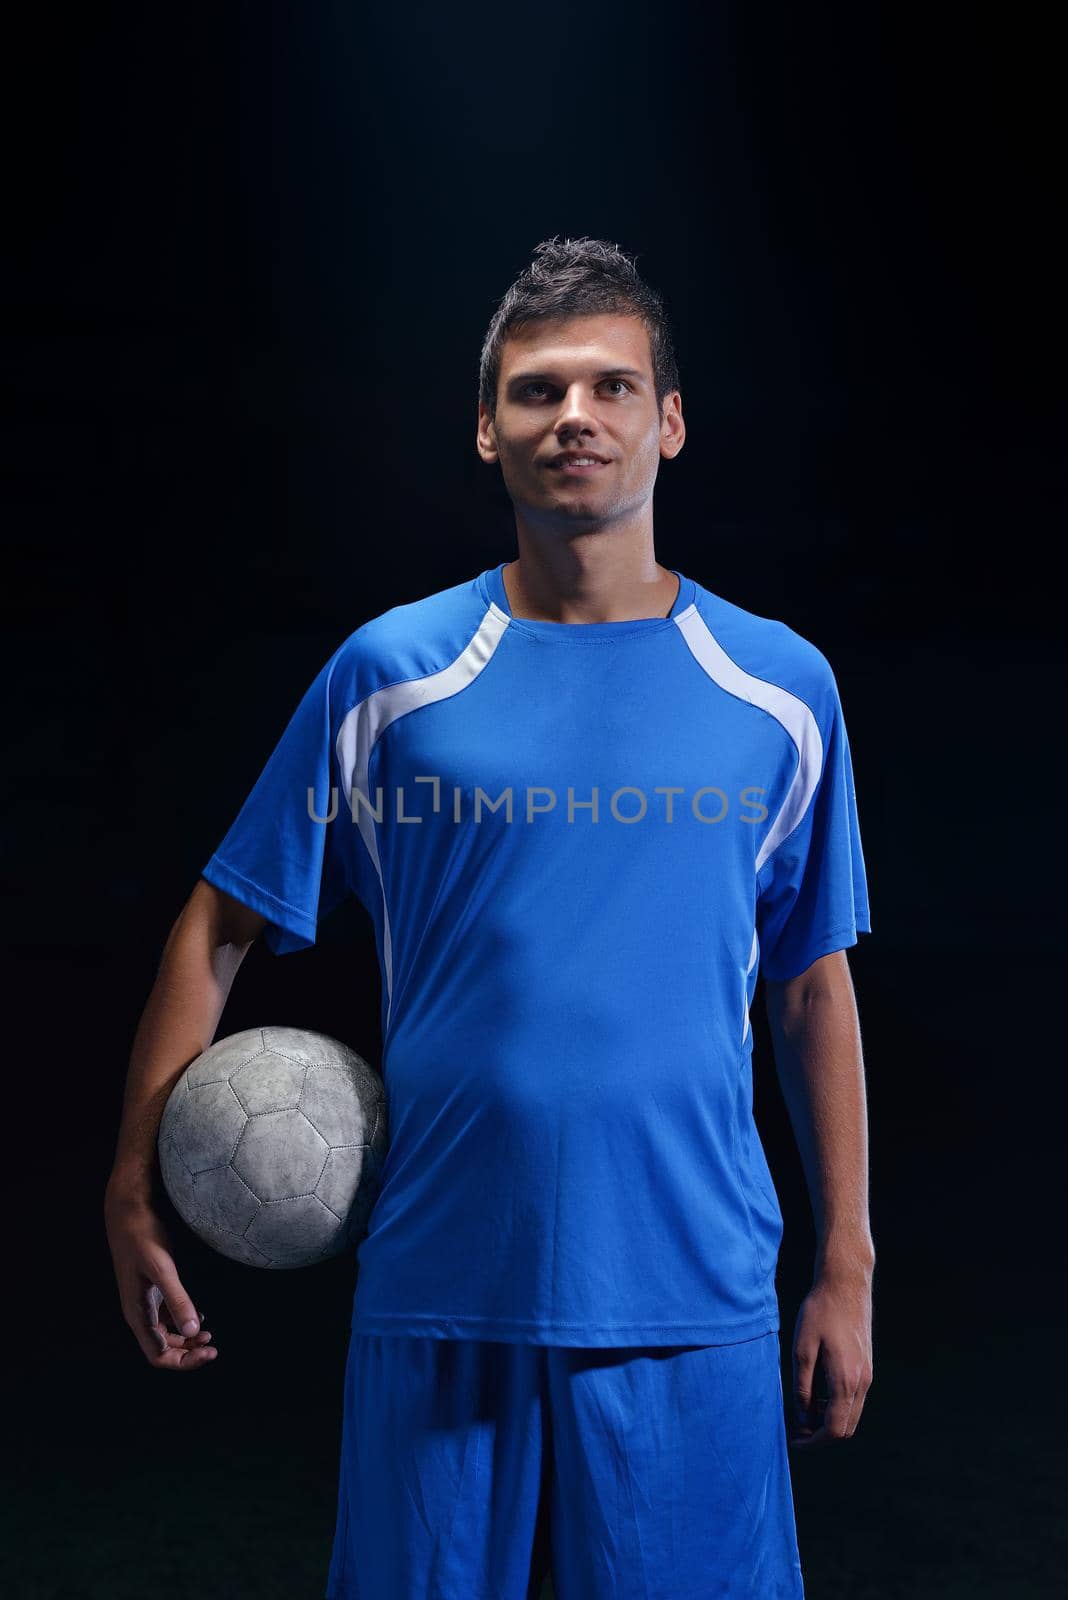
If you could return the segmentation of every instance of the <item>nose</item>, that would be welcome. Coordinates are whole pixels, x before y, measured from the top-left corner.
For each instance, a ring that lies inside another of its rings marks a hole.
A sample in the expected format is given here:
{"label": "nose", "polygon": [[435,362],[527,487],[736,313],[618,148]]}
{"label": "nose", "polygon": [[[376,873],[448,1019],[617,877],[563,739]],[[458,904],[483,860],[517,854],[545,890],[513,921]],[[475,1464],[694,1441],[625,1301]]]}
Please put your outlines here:
{"label": "nose", "polygon": [[554,427],[559,442],[564,443],[569,439],[597,432],[597,426],[588,394],[582,384],[576,382],[566,391]]}

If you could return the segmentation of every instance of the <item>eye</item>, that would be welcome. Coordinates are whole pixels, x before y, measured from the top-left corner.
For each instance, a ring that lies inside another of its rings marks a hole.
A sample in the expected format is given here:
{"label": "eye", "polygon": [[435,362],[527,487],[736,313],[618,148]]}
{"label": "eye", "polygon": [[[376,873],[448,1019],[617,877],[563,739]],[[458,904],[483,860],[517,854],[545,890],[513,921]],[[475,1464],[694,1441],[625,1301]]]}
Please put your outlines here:
{"label": "eye", "polygon": [[[543,381],[538,380],[525,384],[520,392],[524,396],[528,395],[534,390],[544,390],[549,386]],[[614,384],[621,385],[623,389],[629,391],[631,386],[624,380],[620,378],[611,378],[603,381],[607,384]]]}

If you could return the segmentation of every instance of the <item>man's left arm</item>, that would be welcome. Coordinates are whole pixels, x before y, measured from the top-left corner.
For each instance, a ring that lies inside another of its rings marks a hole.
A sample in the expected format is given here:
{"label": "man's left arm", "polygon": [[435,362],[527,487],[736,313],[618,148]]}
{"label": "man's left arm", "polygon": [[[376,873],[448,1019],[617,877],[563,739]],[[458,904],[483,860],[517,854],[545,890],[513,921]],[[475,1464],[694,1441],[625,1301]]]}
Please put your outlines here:
{"label": "man's left arm", "polygon": [[[772,1036],[777,1072],[798,1147],[812,1205],[818,1245],[813,1283],[800,1308],[794,1334],[793,1365],[797,1425],[790,1442],[799,1447],[853,1437],[872,1378],[872,1284],[875,1256],[869,1218],[866,1098],[859,1018],[845,949],[820,957],[802,974],[782,983],[765,980],[767,1014]],[[825,1375],[827,1395],[812,1397],[817,1357]]]}

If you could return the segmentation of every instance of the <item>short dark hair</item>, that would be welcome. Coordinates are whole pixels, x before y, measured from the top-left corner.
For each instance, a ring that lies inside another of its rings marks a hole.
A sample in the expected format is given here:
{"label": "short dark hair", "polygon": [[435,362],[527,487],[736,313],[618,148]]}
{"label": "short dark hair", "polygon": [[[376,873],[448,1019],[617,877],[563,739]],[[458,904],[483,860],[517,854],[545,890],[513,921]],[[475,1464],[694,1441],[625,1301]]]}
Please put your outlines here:
{"label": "short dark hair", "polygon": [[664,398],[680,386],[672,330],[660,295],[641,278],[634,264],[636,257],[603,240],[586,237],[561,240],[555,236],[536,245],[531,264],[515,280],[500,301],[485,336],[480,359],[479,398],[493,419],[495,415],[502,347],[509,332],[535,320],[610,313],[633,315],[640,319],[648,332],[657,405],[662,414]]}

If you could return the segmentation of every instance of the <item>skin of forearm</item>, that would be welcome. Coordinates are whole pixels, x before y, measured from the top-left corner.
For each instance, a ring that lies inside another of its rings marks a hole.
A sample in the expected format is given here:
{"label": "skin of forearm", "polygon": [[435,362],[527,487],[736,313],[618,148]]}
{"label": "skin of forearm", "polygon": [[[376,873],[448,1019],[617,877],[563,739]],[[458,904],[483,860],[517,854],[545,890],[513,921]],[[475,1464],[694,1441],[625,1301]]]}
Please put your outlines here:
{"label": "skin of forearm", "polygon": [[816,965],[804,978],[785,985],[769,985],[767,1001],[777,1072],[798,1146],[811,1201],[817,1237],[816,1276],[835,1271],[869,1272],[874,1264],[874,1248],[869,1221],[867,1111],[860,1028],[851,978],[843,953]]}
{"label": "skin of forearm", "polygon": [[135,1033],[127,1076],[113,1167],[107,1183],[107,1199],[150,1200],[155,1190],[158,1171],[156,1148],[159,1126],[169,1095],[184,1069],[211,1045],[230,990],[247,948],[228,943],[203,900],[194,894],[177,919],[165,943],[158,972]]}

